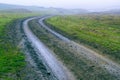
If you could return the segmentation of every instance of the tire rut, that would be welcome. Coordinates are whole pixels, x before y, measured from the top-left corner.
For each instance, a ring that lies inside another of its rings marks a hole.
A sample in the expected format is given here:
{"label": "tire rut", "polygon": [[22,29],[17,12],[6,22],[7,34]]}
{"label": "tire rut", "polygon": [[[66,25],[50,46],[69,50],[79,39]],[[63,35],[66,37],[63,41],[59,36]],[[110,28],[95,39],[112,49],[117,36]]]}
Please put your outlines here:
{"label": "tire rut", "polygon": [[52,17],[53,16],[49,16],[45,17],[39,20],[39,24],[44,28],[57,37],[66,43],[66,47],[67,45],[69,49],[74,50],[72,51],[76,53],[76,55],[80,55],[84,57],[89,60],[90,60],[95,63],[95,64],[100,66],[105,69],[111,74],[115,76],[117,80],[120,80],[120,65],[113,61],[99,54],[92,50],[85,47],[84,46],[77,43],[73,41],[72,41],[58,33],[49,28],[44,22],[45,19]]}
{"label": "tire rut", "polygon": [[[44,68],[45,71],[42,72],[45,73],[50,76],[48,79],[44,79],[47,80],[73,80],[69,77],[71,76],[68,76],[67,72],[64,71],[66,71],[64,67],[56,58],[53,54],[53,52],[46,47],[38,38],[34,35],[28,27],[28,23],[29,21],[37,18],[38,17],[33,17],[35,18],[30,18],[24,21],[23,24],[23,28],[24,32],[27,37],[27,38],[30,42],[34,48],[37,53],[38,54],[30,55],[32,56],[31,58],[36,62],[37,62],[36,66],[38,66],[36,67],[40,69]],[[41,63],[39,59],[43,60],[42,61],[42,63]]]}

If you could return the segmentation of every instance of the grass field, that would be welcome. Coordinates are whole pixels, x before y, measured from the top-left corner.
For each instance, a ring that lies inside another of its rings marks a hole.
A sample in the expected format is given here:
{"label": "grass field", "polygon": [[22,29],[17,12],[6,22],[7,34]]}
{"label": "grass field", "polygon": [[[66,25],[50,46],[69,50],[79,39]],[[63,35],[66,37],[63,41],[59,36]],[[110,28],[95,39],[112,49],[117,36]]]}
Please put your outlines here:
{"label": "grass field", "polygon": [[77,42],[79,42],[90,47],[99,51],[99,53],[103,53],[102,55],[108,56],[109,57],[114,60],[118,60],[116,61],[120,62],[120,15],[71,15],[69,16],[59,16],[53,17],[49,19],[46,20],[46,23],[51,26],[51,28],[64,35]]}
{"label": "grass field", "polygon": [[24,13],[26,14],[12,13],[13,14],[5,13],[0,13],[0,80],[2,79],[3,80],[14,80],[14,76],[18,77],[20,76],[16,74],[25,66],[25,55],[24,57],[23,53],[21,53],[18,47],[18,46],[20,39],[18,41],[18,38],[21,37],[17,35],[17,31],[15,26],[16,26],[18,20],[18,23],[20,19],[23,18],[36,15],[37,14],[32,14]]}

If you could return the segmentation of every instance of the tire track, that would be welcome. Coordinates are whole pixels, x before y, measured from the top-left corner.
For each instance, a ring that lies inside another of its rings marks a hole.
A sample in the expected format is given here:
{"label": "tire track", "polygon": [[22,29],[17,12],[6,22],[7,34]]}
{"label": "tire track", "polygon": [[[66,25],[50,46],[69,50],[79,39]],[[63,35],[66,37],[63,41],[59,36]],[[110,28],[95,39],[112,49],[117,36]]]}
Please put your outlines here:
{"label": "tire track", "polygon": [[36,48],[38,53],[39,53],[38,56],[42,58],[44,64],[47,68],[50,73],[49,74],[54,78],[51,80],[74,80],[72,79],[71,79],[65,67],[65,66],[62,65],[56,58],[53,54],[53,52],[46,47],[37,37],[33,34],[29,28],[28,23],[30,20],[36,19],[39,17],[33,17],[35,18],[30,18],[24,21],[23,24],[24,33],[25,33],[27,37],[31,42],[34,48]]}
{"label": "tire track", "polygon": [[108,71],[108,72],[116,77],[116,80],[120,80],[120,65],[105,57],[93,51],[92,50],[85,47],[84,46],[77,43],[73,41],[72,41],[58,33],[49,28],[46,24],[45,26],[44,20],[53,16],[46,16],[48,17],[44,17],[39,20],[39,24],[44,28],[57,37],[65,42],[67,42],[65,43],[69,46],[73,46],[72,47],[68,47],[75,52],[75,53],[84,57],[88,59],[89,60],[90,60],[95,63],[95,64],[100,66]]}

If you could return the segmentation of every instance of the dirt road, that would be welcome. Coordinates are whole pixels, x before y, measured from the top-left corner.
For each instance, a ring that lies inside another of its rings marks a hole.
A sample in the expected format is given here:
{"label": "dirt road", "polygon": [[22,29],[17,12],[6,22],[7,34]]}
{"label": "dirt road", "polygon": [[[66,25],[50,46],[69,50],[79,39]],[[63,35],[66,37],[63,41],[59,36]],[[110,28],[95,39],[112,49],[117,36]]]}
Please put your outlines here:
{"label": "dirt road", "polygon": [[36,17],[32,18],[30,18],[26,20],[23,22],[23,26],[24,32],[29,40],[32,44],[34,48],[36,48],[39,54],[37,55],[40,57],[41,57],[44,64],[47,68],[49,73],[47,74],[52,75],[53,79],[52,77],[52,80],[72,80],[74,79],[70,77],[69,70],[68,73],[65,67],[65,66],[62,65],[61,62],[59,62],[55,56],[54,56],[52,51],[47,48],[37,37],[33,34],[29,28],[28,23],[29,21],[38,18]]}
{"label": "dirt road", "polygon": [[79,55],[82,56],[89,60],[93,62],[97,65],[98,65],[103,68],[105,69],[111,74],[115,76],[116,76],[116,80],[120,80],[120,65],[110,59],[106,58],[106,57],[101,55],[90,49],[85,47],[85,46],[79,44],[73,41],[72,41],[58,33],[52,30],[46,25],[45,26],[44,20],[52,16],[47,16],[49,17],[44,17],[39,20],[39,24],[51,33],[57,37],[65,42],[66,42],[67,45],[65,45],[69,47],[68,48],[72,50],[77,54],[75,55]]}

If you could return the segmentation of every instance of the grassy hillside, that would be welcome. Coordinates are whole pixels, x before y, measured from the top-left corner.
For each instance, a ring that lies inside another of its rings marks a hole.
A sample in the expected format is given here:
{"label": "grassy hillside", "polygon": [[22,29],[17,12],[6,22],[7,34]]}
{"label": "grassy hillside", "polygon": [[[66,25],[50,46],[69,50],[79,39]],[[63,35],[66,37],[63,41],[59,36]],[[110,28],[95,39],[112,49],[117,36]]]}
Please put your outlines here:
{"label": "grassy hillside", "polygon": [[54,29],[60,33],[68,37],[73,40],[78,42],[83,43],[83,44],[95,49],[99,50],[100,53],[104,53],[102,54],[105,55],[113,59],[113,60],[117,60],[119,63],[120,57],[120,15],[73,15],[71,16],[59,16],[48,19],[45,21],[49,24],[47,25],[51,25],[51,28]]}
{"label": "grassy hillside", "polygon": [[[20,41],[20,36],[17,35],[17,28],[15,27],[17,23],[18,23],[21,18],[25,18],[26,17],[36,15],[34,14],[22,14],[14,13],[16,14],[12,13],[14,14],[3,13],[5,14],[0,14],[0,80],[2,79],[3,80],[14,80],[15,76],[17,78],[17,77],[21,77],[16,73],[20,73],[19,72],[25,65],[24,57],[23,53],[21,53],[18,47],[18,43],[19,44],[18,42]],[[17,79],[18,80],[19,78]]]}

